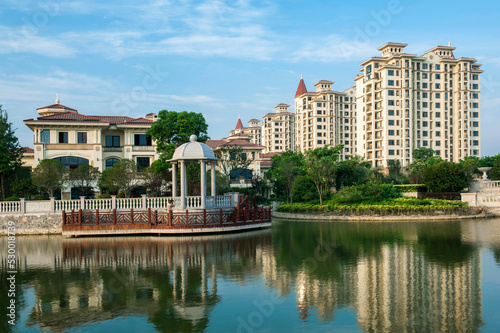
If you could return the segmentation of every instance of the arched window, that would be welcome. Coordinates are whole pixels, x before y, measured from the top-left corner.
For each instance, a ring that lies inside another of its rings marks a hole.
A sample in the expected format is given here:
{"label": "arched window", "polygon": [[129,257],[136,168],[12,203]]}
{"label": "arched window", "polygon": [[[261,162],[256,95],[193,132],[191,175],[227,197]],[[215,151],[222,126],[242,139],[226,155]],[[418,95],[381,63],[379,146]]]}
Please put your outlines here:
{"label": "arched window", "polygon": [[106,160],[105,167],[106,170],[110,168],[116,163],[120,160],[116,158],[109,158]]}
{"label": "arched window", "polygon": [[74,156],[65,156],[63,157],[54,158],[64,164],[67,168],[71,171],[77,168],[78,166],[86,164],[87,165],[89,164],[89,160],[87,159]]}

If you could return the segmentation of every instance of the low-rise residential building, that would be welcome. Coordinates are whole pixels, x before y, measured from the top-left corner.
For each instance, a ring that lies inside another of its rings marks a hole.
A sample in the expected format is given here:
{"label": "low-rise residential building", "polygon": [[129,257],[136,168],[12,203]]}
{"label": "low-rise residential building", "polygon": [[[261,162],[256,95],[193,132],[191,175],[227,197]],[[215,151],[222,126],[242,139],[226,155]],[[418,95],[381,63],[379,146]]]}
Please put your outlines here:
{"label": "low-rise residential building", "polygon": [[[71,170],[83,164],[89,164],[102,171],[109,168],[121,159],[130,159],[136,162],[139,169],[147,167],[158,157],[155,141],[145,134],[154,120],[143,118],[135,118],[120,116],[83,115],[75,109],[61,105],[57,99],[55,104],[36,109],[39,115],[36,119],[28,119],[23,121],[34,133],[34,150],[32,167],[35,168],[40,161],[47,158],[59,160]],[[155,115],[149,113],[149,118]]]}

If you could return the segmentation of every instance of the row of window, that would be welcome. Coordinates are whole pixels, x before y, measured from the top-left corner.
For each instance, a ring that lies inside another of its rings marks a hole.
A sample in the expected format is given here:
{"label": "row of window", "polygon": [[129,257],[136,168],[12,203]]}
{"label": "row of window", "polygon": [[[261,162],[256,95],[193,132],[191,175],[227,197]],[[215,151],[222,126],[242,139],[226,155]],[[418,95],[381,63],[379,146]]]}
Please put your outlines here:
{"label": "row of window", "polygon": [[[144,134],[134,134],[134,146],[152,146],[152,138]],[[120,136],[105,136],[105,147],[120,147]],[[42,143],[50,143],[50,130],[42,130],[40,139]],[[68,132],[58,132],[58,143],[69,143]],[[87,132],[77,132],[77,143],[81,144],[83,143],[87,143]]]}
{"label": "row of window", "polygon": [[[59,161],[67,167],[71,171],[77,168],[81,165],[89,165],[89,160],[84,158],[73,156],[65,156],[63,157],[59,157],[54,159]],[[137,157],[136,159],[137,171],[141,171],[150,166],[150,157]],[[120,160],[116,158],[108,158],[105,162],[105,170],[109,169]]]}

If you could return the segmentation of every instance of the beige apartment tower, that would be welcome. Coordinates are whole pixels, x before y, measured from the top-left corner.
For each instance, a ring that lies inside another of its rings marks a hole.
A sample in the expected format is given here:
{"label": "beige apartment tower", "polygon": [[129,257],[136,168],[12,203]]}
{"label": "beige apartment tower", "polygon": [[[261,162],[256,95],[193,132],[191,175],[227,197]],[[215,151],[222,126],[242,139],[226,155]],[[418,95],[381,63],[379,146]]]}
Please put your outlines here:
{"label": "beige apartment tower", "polygon": [[422,147],[432,148],[436,154],[446,160],[456,162],[468,156],[480,156],[480,75],[483,71],[473,58],[455,58],[454,53],[455,48],[450,46],[437,46],[427,51],[422,55],[403,53],[407,44],[397,43],[387,43],[378,49],[382,54],[377,57],[373,57],[361,63],[360,75],[356,75],[357,133],[357,154],[361,155],[375,167],[388,167],[388,160],[400,160],[403,168],[412,162],[412,150]]}
{"label": "beige apartment tower", "polygon": [[274,152],[282,152],[288,150],[294,150],[295,148],[294,132],[295,126],[295,117],[294,113],[288,111],[290,105],[283,103],[281,103],[275,106],[276,113],[269,113],[263,116],[262,127],[262,145],[266,147],[265,153]]}
{"label": "beige apartment tower", "polygon": [[321,80],[314,84],[316,88],[316,92],[308,92],[303,79],[302,76],[295,95],[295,144],[297,151],[303,152],[328,145],[333,146],[340,144],[345,145],[341,157],[341,161],[349,157],[347,156],[358,154],[356,150],[356,107],[355,88],[352,87],[342,92],[332,90],[333,81]]}

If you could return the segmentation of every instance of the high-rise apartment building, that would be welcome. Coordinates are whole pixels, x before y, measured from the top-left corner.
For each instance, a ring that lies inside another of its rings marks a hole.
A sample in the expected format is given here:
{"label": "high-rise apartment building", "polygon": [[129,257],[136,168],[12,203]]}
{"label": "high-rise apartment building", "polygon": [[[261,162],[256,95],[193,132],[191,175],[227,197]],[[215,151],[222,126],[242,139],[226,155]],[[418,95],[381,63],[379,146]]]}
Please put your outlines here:
{"label": "high-rise apartment building", "polygon": [[481,65],[476,63],[476,59],[463,57],[456,59],[453,53],[454,47],[449,46],[437,46],[427,51],[421,56],[405,53],[403,50],[408,44],[396,43],[388,43],[378,49],[383,55],[371,58],[361,63],[361,74],[354,79],[356,83],[357,115],[357,154],[361,155],[374,166],[387,167],[389,160],[400,160],[403,167],[412,162],[412,150],[422,147],[432,148],[436,154],[446,160],[456,162],[467,156],[480,156],[480,87]]}
{"label": "high-rise apartment building", "polygon": [[276,112],[274,113],[269,113],[263,116],[262,127],[262,145],[266,147],[265,153],[274,152],[282,152],[288,150],[295,150],[295,140],[294,142],[295,135],[294,131],[295,127],[295,117],[294,113],[288,111],[290,105],[283,103],[281,103],[275,106]]}
{"label": "high-rise apartment building", "polygon": [[357,154],[355,147],[356,137],[355,133],[356,129],[356,107],[355,88],[352,87],[342,92],[332,90],[333,81],[322,80],[314,84],[316,88],[316,92],[308,92],[302,76],[295,95],[295,144],[297,151],[303,152],[328,145],[333,146],[340,144],[344,144],[344,149],[341,155],[341,160],[347,158],[347,156]]}
{"label": "high-rise apartment building", "polygon": [[234,130],[229,131],[230,137],[249,137],[248,141],[257,145],[261,145],[262,139],[262,130],[258,119],[252,119],[248,121],[249,125],[248,127],[244,127],[242,123],[240,118],[238,118],[237,124]]}

